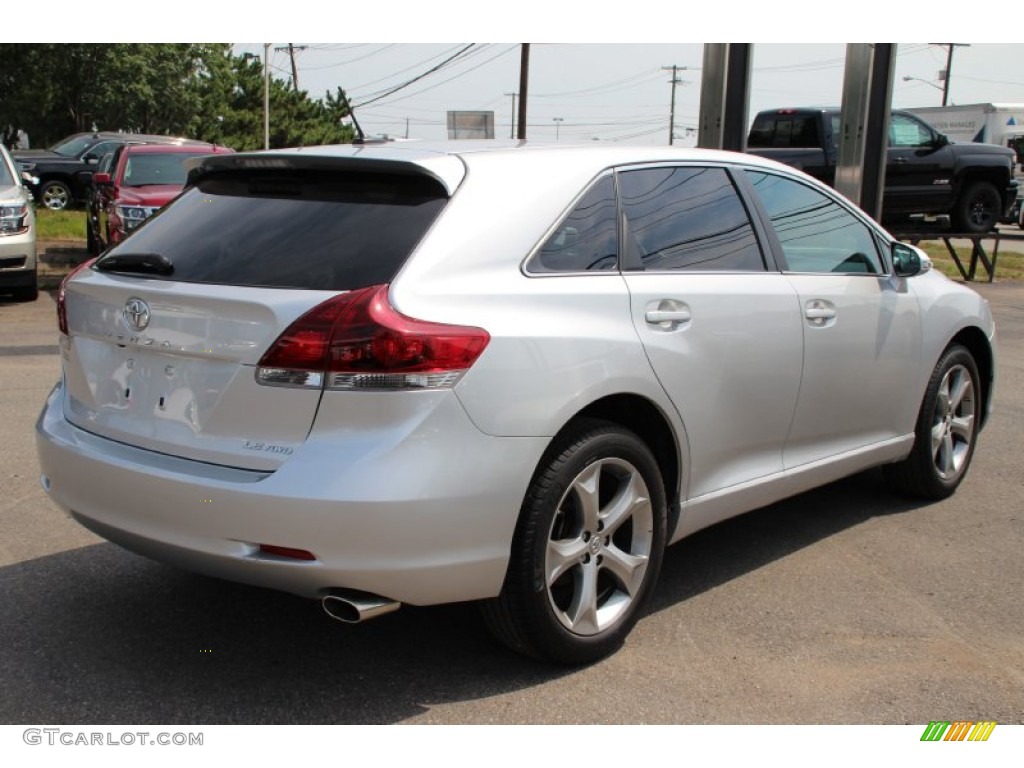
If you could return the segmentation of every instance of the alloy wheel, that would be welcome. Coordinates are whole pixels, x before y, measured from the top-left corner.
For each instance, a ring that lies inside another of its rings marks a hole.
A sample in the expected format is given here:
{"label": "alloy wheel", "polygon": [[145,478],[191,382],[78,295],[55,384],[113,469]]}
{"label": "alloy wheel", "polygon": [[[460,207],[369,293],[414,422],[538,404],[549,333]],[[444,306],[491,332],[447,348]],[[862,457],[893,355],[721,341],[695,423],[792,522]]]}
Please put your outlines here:
{"label": "alloy wheel", "polygon": [[944,480],[952,480],[964,470],[974,436],[976,416],[976,402],[974,386],[969,371],[962,365],[955,365],[946,372],[939,386],[931,431],[931,445],[933,459],[938,476]]}
{"label": "alloy wheel", "polygon": [[591,464],[576,476],[564,494],[552,521],[545,557],[545,584],[550,605],[559,622],[568,630],[578,635],[591,636],[607,630],[624,616],[642,588],[653,545],[654,514],[648,488],[639,470],[627,461],[617,458],[607,458]]}

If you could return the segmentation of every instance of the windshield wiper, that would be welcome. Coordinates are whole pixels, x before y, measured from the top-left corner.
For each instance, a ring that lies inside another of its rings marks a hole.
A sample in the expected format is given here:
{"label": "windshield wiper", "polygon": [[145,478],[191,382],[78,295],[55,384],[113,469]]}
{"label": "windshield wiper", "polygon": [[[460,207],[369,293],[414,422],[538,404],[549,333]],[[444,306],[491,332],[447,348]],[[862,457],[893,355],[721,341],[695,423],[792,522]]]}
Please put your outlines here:
{"label": "windshield wiper", "polygon": [[99,271],[123,273],[150,274],[165,276],[173,275],[174,267],[172,262],[167,256],[156,253],[128,253],[126,254],[110,254],[97,261],[94,268]]}

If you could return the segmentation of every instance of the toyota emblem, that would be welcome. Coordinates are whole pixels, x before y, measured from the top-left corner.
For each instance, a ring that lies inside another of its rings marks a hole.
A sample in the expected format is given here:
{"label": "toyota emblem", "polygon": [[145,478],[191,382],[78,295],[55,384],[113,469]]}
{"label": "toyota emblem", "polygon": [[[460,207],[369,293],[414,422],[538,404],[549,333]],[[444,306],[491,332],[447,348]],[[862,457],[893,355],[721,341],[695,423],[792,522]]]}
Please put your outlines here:
{"label": "toyota emblem", "polygon": [[124,321],[129,328],[133,330],[140,331],[144,330],[149,324],[151,316],[150,308],[148,304],[145,300],[133,297],[129,299],[126,303],[122,313]]}

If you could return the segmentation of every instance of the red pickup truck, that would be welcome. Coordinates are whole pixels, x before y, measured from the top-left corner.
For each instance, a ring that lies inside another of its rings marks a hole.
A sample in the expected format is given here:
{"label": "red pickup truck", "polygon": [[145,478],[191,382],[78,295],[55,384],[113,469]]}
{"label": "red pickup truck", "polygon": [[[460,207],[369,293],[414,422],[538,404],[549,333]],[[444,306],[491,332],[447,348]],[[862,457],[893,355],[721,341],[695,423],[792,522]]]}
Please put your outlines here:
{"label": "red pickup truck", "polygon": [[100,170],[93,174],[93,192],[87,200],[87,240],[90,251],[96,256],[108,247],[119,242],[180,193],[185,185],[187,176],[185,160],[212,154],[230,153],[235,150],[215,145],[195,145],[126,144],[116,150],[113,156],[101,161]]}

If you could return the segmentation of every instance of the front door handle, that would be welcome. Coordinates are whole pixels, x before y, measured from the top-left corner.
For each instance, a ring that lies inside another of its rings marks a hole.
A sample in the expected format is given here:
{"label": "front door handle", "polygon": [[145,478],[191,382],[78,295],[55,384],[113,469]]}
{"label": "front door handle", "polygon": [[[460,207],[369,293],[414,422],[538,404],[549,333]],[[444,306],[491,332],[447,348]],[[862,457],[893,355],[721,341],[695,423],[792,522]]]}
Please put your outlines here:
{"label": "front door handle", "polygon": [[817,327],[824,327],[830,325],[834,322],[837,315],[836,308],[832,303],[825,300],[816,299],[808,302],[805,308],[805,316],[812,326]]}

